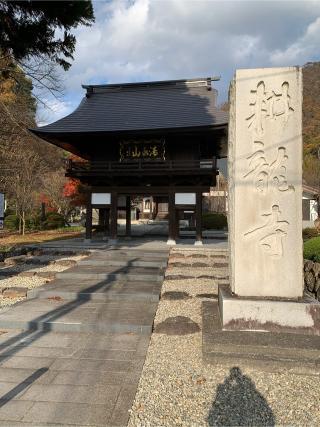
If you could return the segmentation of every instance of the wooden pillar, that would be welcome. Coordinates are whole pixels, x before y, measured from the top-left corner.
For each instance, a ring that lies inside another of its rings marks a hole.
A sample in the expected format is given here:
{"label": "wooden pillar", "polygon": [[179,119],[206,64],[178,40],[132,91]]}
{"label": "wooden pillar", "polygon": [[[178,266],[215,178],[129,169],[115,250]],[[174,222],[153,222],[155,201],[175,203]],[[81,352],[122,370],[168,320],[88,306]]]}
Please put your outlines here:
{"label": "wooden pillar", "polygon": [[153,218],[153,196],[150,196],[149,201],[150,199],[150,209],[149,216],[149,220],[152,220]]}
{"label": "wooden pillar", "polygon": [[87,199],[86,214],[86,222],[85,239],[87,240],[91,240],[92,236],[92,209],[91,198],[91,194],[90,192]]}
{"label": "wooden pillar", "polygon": [[110,213],[111,217],[110,224],[110,241],[115,242],[116,242],[117,238],[117,209],[118,195],[116,192],[112,192],[111,195],[111,206]]}
{"label": "wooden pillar", "polygon": [[130,237],[131,235],[131,199],[130,195],[127,195],[126,198],[126,237]]}
{"label": "wooden pillar", "polygon": [[169,233],[168,234],[168,239],[167,244],[170,245],[175,245],[176,243],[176,220],[175,199],[175,194],[174,192],[171,188],[169,192],[168,211],[169,224],[168,229]]}
{"label": "wooden pillar", "polygon": [[99,213],[98,222],[99,228],[100,226],[102,231],[104,229],[105,221],[105,209],[103,208],[99,208]]}
{"label": "wooden pillar", "polygon": [[105,225],[106,227],[106,234],[108,234],[110,229],[110,208],[107,208],[106,211]]}
{"label": "wooden pillar", "polygon": [[202,192],[197,190],[196,195],[196,238],[195,245],[202,245]]}

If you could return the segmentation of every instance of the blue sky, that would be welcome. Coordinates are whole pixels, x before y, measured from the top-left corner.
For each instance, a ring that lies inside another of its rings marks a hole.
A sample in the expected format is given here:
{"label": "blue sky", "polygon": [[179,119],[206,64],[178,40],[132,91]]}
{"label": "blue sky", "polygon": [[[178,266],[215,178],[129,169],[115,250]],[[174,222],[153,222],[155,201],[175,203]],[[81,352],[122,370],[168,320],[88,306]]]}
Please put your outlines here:
{"label": "blue sky", "polygon": [[114,0],[93,2],[96,20],[92,27],[80,27],[74,31],[77,41],[73,64],[68,72],[59,72],[64,86],[64,94],[58,99],[46,98],[48,108],[39,107],[38,116],[39,125],[50,123],[72,112],[79,103],[84,94],[81,84],[91,84],[215,76],[221,76],[221,81],[214,84],[219,92],[219,102],[226,100],[229,83],[236,68],[267,67],[275,66],[302,65],[309,61],[320,61],[320,1],[291,1],[249,0],[245,1],[157,0]]}

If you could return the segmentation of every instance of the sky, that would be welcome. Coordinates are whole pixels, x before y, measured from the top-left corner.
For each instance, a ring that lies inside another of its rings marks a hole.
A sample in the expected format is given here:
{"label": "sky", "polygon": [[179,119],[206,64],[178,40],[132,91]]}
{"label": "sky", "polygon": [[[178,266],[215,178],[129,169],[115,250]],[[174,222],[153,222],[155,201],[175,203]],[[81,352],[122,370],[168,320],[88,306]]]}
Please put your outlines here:
{"label": "sky", "polygon": [[320,0],[284,1],[258,0],[237,1],[167,0],[102,0],[93,2],[96,21],[91,27],[79,27],[74,31],[77,41],[72,67],[66,72],[61,71],[60,75],[64,88],[63,95],[58,99],[46,98],[46,108],[40,106],[38,112],[38,124],[42,125],[53,122],[70,113],[78,106],[85,92],[81,84],[117,83],[215,76],[220,76],[221,80],[213,84],[219,92],[218,103],[227,101],[229,83],[236,69],[298,65],[320,60]]}

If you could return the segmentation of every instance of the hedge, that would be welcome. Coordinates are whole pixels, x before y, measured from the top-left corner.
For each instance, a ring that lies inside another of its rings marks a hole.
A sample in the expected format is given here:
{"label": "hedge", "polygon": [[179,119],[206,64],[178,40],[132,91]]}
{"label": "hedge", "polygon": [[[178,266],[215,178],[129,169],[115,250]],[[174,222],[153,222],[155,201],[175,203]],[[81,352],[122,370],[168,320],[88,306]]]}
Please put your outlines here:
{"label": "hedge", "polygon": [[303,229],[303,233],[302,231],[303,236],[303,240],[307,240],[313,238],[313,237],[317,237],[319,234],[317,229],[315,228],[308,227],[308,228]]}
{"label": "hedge", "polygon": [[51,212],[47,214],[46,219],[43,225],[45,229],[49,230],[54,229],[61,228],[65,226],[66,222],[65,223],[65,218],[60,214],[55,212]]}
{"label": "hedge", "polygon": [[4,220],[4,225],[5,229],[10,231],[14,231],[18,230],[19,226],[19,219],[17,215],[13,214],[10,214],[6,216]]}
{"label": "hedge", "polygon": [[320,262],[320,237],[315,237],[306,241],[304,244],[304,258],[307,259],[311,260],[315,262]]}
{"label": "hedge", "polygon": [[227,228],[227,219],[226,215],[219,213],[204,213],[202,217],[202,228],[206,230],[210,230],[213,229],[218,230],[222,230]]}

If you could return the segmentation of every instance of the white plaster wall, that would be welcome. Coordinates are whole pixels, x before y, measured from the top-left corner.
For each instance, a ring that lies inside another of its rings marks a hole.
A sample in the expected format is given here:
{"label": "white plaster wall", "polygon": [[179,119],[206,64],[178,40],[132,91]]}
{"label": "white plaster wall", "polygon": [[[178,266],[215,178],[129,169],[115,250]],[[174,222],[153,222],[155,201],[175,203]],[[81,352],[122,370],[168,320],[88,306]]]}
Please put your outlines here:
{"label": "white plaster wall", "polygon": [[302,212],[301,208],[302,188],[302,122],[301,118],[302,96],[302,81],[301,70],[295,66],[285,68],[274,68],[237,70],[230,92],[231,97],[229,135],[229,209],[231,289],[240,296],[283,297],[294,298],[302,296],[303,288],[302,265]]}

